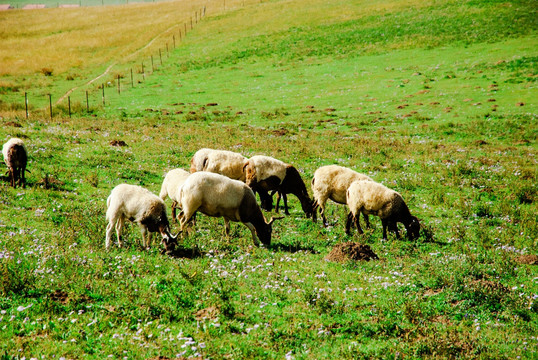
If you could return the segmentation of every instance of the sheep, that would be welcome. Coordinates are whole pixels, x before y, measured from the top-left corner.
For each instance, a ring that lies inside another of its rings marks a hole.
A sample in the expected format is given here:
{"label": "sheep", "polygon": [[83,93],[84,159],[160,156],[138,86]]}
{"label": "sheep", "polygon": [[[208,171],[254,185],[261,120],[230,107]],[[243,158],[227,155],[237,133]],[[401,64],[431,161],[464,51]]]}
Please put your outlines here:
{"label": "sheep", "polygon": [[[289,216],[287,201],[287,194],[292,193],[300,200],[302,209],[308,218],[312,217],[313,210],[312,207],[312,201],[309,196],[305,185],[299,173],[295,167],[284,162],[268,156],[257,155],[250,158],[252,166],[247,167],[246,182],[254,191],[259,193],[263,208],[269,211],[272,210],[272,195],[276,190],[277,194],[276,211],[277,213],[281,196],[284,201],[284,213]],[[273,190],[271,197],[267,192]]]}
{"label": "sheep", "polygon": [[145,188],[136,185],[120,184],[113,189],[107,200],[107,205],[106,218],[108,222],[106,230],[106,250],[110,248],[112,240],[112,233],[115,226],[119,248],[121,245],[121,233],[125,219],[135,222],[139,225],[145,247],[149,247],[150,241],[148,232],[159,232],[162,237],[163,243],[167,252],[173,251],[176,243],[177,236],[171,235],[164,201]]}
{"label": "sheep", "polygon": [[267,223],[264,217],[253,192],[246,184],[240,181],[231,179],[223,175],[207,172],[195,172],[189,176],[181,188],[178,202],[182,210],[180,215],[181,232],[185,229],[186,225],[197,211],[212,217],[225,217],[225,234],[229,236],[229,221],[241,222],[251,230],[254,244],[259,247],[259,239],[264,245],[269,246],[271,241],[272,223],[279,218],[273,218]]}
{"label": "sheep", "polygon": [[[395,232],[397,239],[399,236],[397,222],[403,223],[406,229],[409,240],[417,239],[420,234],[420,224],[418,218],[411,215],[408,207],[399,193],[381,184],[371,181],[358,180],[352,183],[347,190],[346,197],[347,204],[358,231],[362,234],[363,232],[357,220],[361,212],[364,215],[374,215],[381,218],[383,229],[383,239],[387,240],[387,228],[391,231]],[[349,233],[351,221],[349,218],[346,224],[346,233]]]}
{"label": "sheep", "polygon": [[162,184],[159,197],[164,201],[168,196],[172,201],[172,218],[178,220],[176,216],[176,210],[178,203],[179,189],[187,179],[190,173],[182,169],[173,169],[166,174]]}
{"label": "sheep", "polygon": [[[353,181],[360,180],[374,181],[366,175],[357,172],[348,168],[336,165],[329,165],[318,168],[315,172],[311,184],[313,192],[314,201],[313,208],[313,220],[316,221],[316,211],[319,207],[324,226],[327,226],[327,220],[325,214],[325,205],[328,198],[339,204],[346,204],[346,192],[349,186]],[[368,216],[364,216],[367,227],[370,227]]]}
{"label": "sheep", "polygon": [[10,181],[10,185],[15,188],[17,185],[25,187],[26,185],[25,173],[27,164],[27,152],[23,141],[18,138],[10,138],[3,146],[2,150],[4,161],[7,164]]}
{"label": "sheep", "polygon": [[204,171],[221,174],[233,179],[245,182],[246,176],[246,169],[250,163],[248,159],[241,154],[225,150],[217,150],[204,148],[197,151],[191,160],[190,172]]}

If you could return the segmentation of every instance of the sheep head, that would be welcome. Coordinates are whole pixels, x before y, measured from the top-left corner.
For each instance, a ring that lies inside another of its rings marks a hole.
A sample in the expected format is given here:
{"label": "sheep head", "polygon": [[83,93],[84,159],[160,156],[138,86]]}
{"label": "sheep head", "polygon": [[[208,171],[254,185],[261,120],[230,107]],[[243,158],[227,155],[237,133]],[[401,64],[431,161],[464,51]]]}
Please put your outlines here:
{"label": "sheep head", "polygon": [[165,253],[170,253],[174,251],[177,244],[177,240],[179,233],[179,231],[176,235],[172,235],[169,230],[168,228],[163,235],[162,233],[162,241],[165,248]]}
{"label": "sheep head", "polygon": [[245,175],[245,182],[248,186],[252,188],[256,183],[257,182],[256,177],[257,176],[256,172],[256,168],[252,160],[247,159],[243,167],[243,171]]}
{"label": "sheep head", "polygon": [[266,226],[265,227],[264,231],[258,231],[258,229],[256,229],[258,236],[261,241],[265,246],[269,246],[271,242],[272,229],[272,225],[275,220],[279,220],[284,218],[284,216],[280,216],[282,217],[271,217],[270,222],[265,222],[264,220]]}
{"label": "sheep head", "polygon": [[307,194],[306,197],[300,199],[302,209],[305,214],[307,218],[314,218],[314,201],[309,198]]}
{"label": "sheep head", "polygon": [[407,224],[405,224],[406,229],[408,238],[411,240],[417,239],[420,235],[420,224],[418,218],[414,216],[411,216],[411,221]]}

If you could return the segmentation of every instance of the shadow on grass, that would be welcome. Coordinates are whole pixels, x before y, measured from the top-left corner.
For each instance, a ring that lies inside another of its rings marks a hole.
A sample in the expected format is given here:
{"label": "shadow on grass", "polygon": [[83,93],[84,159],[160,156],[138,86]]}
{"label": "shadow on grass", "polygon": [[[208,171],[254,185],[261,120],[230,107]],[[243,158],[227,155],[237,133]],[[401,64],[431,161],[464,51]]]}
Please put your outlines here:
{"label": "shadow on grass", "polygon": [[162,253],[174,258],[184,258],[193,259],[203,257],[206,255],[206,252],[200,251],[197,247],[193,248],[186,248],[182,246],[177,246],[173,251],[167,252],[163,250]]}
{"label": "shadow on grass", "polygon": [[319,253],[313,248],[315,247],[310,245],[306,246],[299,244],[273,244],[269,246],[269,249],[277,251],[287,252],[294,253],[301,251],[309,252],[310,253],[315,254]]}

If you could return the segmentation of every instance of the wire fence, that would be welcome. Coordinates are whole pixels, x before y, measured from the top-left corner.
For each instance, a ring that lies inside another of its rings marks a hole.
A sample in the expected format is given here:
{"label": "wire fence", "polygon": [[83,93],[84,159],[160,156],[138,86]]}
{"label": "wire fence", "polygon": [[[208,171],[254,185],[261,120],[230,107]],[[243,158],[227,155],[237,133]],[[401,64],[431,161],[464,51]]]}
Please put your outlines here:
{"label": "wire fence", "polygon": [[[206,6],[193,13],[189,21],[177,25],[177,30],[173,32],[164,44],[154,54],[140,60],[139,64],[129,68],[122,73],[102,78],[106,79],[93,88],[77,91],[72,89],[65,95],[57,99],[53,99],[52,94],[44,94],[47,108],[32,108],[32,102],[40,97],[42,101],[34,101],[43,104],[43,95],[33,95],[27,92],[24,93],[24,107],[26,119],[29,119],[33,113],[52,119],[57,115],[68,116],[78,113],[90,113],[98,108],[105,107],[108,103],[108,97],[113,91],[120,95],[125,92],[146,80],[146,77],[155,72],[166,60],[170,55],[170,51],[176,48],[185,37],[189,31],[205,17],[206,13]],[[20,109],[20,105],[15,105],[15,109]],[[93,80],[85,84],[87,85],[94,82]],[[76,92],[80,93],[76,96],[72,95]]]}

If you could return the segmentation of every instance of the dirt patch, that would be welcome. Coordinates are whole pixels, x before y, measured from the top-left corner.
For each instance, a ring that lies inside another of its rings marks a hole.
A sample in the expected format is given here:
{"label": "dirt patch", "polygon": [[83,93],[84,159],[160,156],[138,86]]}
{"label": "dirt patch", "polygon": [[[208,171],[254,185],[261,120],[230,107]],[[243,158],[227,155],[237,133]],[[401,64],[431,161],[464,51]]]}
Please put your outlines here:
{"label": "dirt patch", "polygon": [[16,122],[10,121],[4,124],[7,126],[13,126],[11,127],[21,128],[22,126],[22,125]]}
{"label": "dirt patch", "polygon": [[378,257],[372,250],[368,245],[361,244],[354,242],[348,242],[344,243],[338,244],[334,246],[330,253],[325,259],[329,261],[342,263],[351,260],[364,260],[368,261],[372,259],[379,259]]}
{"label": "dirt patch", "polygon": [[276,136],[284,136],[288,134],[289,132],[290,131],[284,128],[280,128],[282,129],[277,129],[272,131],[272,133]]}
{"label": "dirt patch", "polygon": [[204,320],[213,320],[217,318],[219,316],[220,312],[218,308],[216,307],[207,307],[209,308],[205,308],[198,311],[194,314],[195,319],[199,321]]}
{"label": "dirt patch", "polygon": [[485,291],[489,293],[495,293],[502,294],[509,293],[510,289],[503,285],[499,283],[489,280],[482,279],[478,280],[472,281],[471,286],[472,288],[479,289],[483,292]]}
{"label": "dirt patch", "polygon": [[520,264],[538,265],[538,256],[536,255],[531,254],[527,255],[522,255],[516,258],[516,262]]}
{"label": "dirt patch", "polygon": [[126,142],[122,140],[112,140],[111,142],[110,140],[110,145],[113,146],[117,146],[122,147],[127,146]]}
{"label": "dirt patch", "polygon": [[53,300],[62,304],[66,304],[69,302],[69,298],[68,293],[62,290],[57,290],[50,294],[50,298]]}

